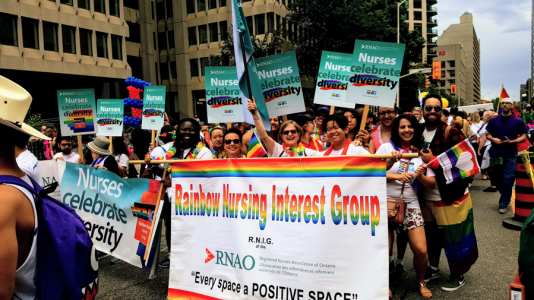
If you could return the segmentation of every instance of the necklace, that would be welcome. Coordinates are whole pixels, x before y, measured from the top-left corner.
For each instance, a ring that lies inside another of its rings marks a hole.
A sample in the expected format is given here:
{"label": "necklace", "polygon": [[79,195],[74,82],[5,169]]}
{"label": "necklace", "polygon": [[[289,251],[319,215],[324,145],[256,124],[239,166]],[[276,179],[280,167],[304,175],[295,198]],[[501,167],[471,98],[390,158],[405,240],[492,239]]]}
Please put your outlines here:
{"label": "necklace", "polygon": [[284,142],[284,144],[282,144],[284,151],[289,157],[300,156],[305,156],[305,152],[304,154],[305,149],[304,145],[301,143],[300,142],[297,146],[297,148],[287,148],[287,147]]}
{"label": "necklace", "polygon": [[[351,143],[349,140],[346,140],[344,148],[341,154],[342,156],[347,154],[349,147]],[[323,155],[324,156],[329,156],[332,152],[334,149],[334,147],[332,143],[329,148]]]}

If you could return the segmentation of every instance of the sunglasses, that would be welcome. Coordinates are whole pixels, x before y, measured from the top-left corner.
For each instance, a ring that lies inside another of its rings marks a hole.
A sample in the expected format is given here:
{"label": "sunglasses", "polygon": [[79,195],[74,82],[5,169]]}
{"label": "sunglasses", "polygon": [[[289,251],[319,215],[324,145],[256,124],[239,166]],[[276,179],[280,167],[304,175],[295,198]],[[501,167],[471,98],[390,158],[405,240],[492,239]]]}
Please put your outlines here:
{"label": "sunglasses", "polygon": [[240,144],[240,140],[238,139],[231,139],[223,141],[225,142],[225,144],[229,145],[233,143],[237,145]]}
{"label": "sunglasses", "polygon": [[436,113],[441,112],[442,108],[439,106],[432,106],[428,105],[430,106],[425,106],[425,111],[427,112],[431,112],[433,109]]}
{"label": "sunglasses", "polygon": [[328,114],[325,112],[320,112],[316,114],[318,117],[326,117]]}
{"label": "sunglasses", "polygon": [[286,130],[288,131],[283,131],[282,133],[283,135],[287,135],[292,134],[294,135],[298,132],[295,130]]}
{"label": "sunglasses", "polygon": [[60,146],[65,147],[72,147],[72,144],[60,144]]}

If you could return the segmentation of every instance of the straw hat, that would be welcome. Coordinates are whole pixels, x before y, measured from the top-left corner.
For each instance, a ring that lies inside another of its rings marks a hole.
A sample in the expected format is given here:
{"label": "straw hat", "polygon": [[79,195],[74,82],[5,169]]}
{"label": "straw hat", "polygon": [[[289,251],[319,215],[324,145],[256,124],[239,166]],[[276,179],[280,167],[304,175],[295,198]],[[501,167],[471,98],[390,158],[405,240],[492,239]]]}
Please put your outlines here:
{"label": "straw hat", "polygon": [[37,130],[23,122],[31,104],[32,98],[30,94],[22,87],[8,79],[0,75],[0,124],[39,138],[47,140],[51,140],[52,139],[44,135]]}
{"label": "straw hat", "polygon": [[103,136],[99,136],[95,138],[95,140],[87,144],[87,146],[90,150],[94,152],[105,156],[110,155],[112,155],[112,153],[109,149],[110,143],[109,139]]}

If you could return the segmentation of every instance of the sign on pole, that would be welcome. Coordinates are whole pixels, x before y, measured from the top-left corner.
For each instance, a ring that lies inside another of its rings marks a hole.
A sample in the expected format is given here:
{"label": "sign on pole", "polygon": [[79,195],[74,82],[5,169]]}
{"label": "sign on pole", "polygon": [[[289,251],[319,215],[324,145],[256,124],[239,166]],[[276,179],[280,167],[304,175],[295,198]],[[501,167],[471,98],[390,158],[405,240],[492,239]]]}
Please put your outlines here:
{"label": "sign on pole", "polygon": [[123,136],[124,99],[97,99],[98,108],[97,109],[97,125],[98,131],[97,135],[102,136]]}
{"label": "sign on pole", "polygon": [[205,67],[206,105],[207,109],[208,123],[220,123],[243,122],[244,120],[243,108],[236,67]]}
{"label": "sign on pole", "polygon": [[166,86],[145,86],[144,91],[142,121],[141,125],[142,129],[151,130],[159,130],[163,127],[165,118],[165,100]]}
{"label": "sign on pole", "polygon": [[321,60],[316,87],[314,100],[314,104],[318,104],[348,108],[354,108],[354,104],[346,102],[347,89],[350,82],[353,55],[352,54],[324,51],[322,53]]}
{"label": "sign on pole", "polygon": [[295,51],[291,51],[271,56],[262,58],[255,59],[256,67],[264,97],[270,117],[281,116],[305,111],[305,107],[300,78],[297,63]]}
{"label": "sign on pole", "polygon": [[437,62],[433,62],[433,66],[432,71],[433,69],[432,75],[433,73],[433,79],[441,79],[441,62],[439,61]]}
{"label": "sign on pole", "polygon": [[75,90],[57,90],[58,106],[59,111],[60,129],[62,136],[73,136],[91,134],[95,134],[96,130],[94,120],[96,113],[95,95],[93,89],[79,89]]}
{"label": "sign on pole", "polygon": [[168,299],[324,299],[388,299],[388,229],[385,161],[378,158],[339,157],[289,158],[196,161],[190,160],[173,164],[171,193],[172,203],[172,241]]}
{"label": "sign on pole", "polygon": [[405,47],[404,44],[356,40],[355,45],[352,64],[354,67],[348,88],[347,98],[347,102],[361,104],[390,107],[394,107],[401,71]]}

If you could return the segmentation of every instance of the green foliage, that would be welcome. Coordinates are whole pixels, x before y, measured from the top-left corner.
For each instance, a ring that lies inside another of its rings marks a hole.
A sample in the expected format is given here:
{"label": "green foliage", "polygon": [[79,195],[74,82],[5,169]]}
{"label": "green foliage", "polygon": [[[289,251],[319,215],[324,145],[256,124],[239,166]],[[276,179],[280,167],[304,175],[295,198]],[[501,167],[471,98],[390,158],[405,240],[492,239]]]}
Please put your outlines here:
{"label": "green foliage", "polygon": [[30,109],[27,114],[25,118],[24,123],[25,123],[32,127],[40,132],[41,130],[41,128],[44,123],[43,119],[41,118],[41,114],[32,114]]}
{"label": "green foliage", "polygon": [[[297,26],[299,34],[298,39],[292,39],[292,43],[296,49],[299,71],[302,76],[316,80],[320,63],[322,50],[346,53],[353,53],[355,39],[396,43],[397,39],[397,2],[378,0],[294,0],[293,4],[288,7],[290,11],[287,16],[289,23]],[[418,31],[409,31],[409,25],[401,20],[400,27],[401,43],[407,44],[401,74],[407,74],[413,63],[420,63],[422,59],[422,50],[424,46],[425,40]],[[418,104],[418,90],[421,80],[414,75],[402,79],[400,83],[400,106],[407,111]],[[400,13],[401,17],[408,13],[405,7],[401,6]]]}
{"label": "green foliage", "polygon": [[493,104],[494,110],[496,112],[498,111],[499,97],[497,97],[493,99],[489,101],[489,102]]}

